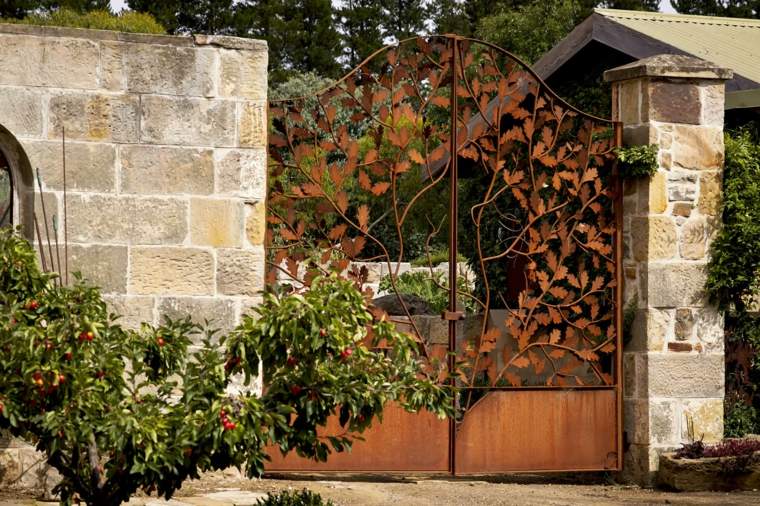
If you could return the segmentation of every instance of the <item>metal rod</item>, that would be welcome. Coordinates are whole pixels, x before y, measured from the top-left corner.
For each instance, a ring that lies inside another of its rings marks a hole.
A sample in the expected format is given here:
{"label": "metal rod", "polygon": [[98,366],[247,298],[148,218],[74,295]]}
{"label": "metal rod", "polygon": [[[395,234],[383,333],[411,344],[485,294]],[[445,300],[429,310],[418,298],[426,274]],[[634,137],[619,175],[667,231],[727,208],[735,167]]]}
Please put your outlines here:
{"label": "metal rod", "polygon": [[58,266],[58,282],[59,286],[62,286],[61,260],[60,255],[59,234],[58,219],[57,215],[53,215],[52,219],[53,227],[55,235],[55,247],[56,255]]}
{"label": "metal rod", "polygon": [[[457,312],[457,250],[458,194],[457,181],[458,177],[457,154],[457,123],[458,119],[457,96],[458,73],[457,68],[458,38],[452,37],[450,108],[451,108],[450,159],[451,164],[449,177],[450,183],[449,242],[449,311],[453,313]],[[456,320],[448,319],[449,370],[455,414],[449,421],[449,456],[451,473],[456,475],[456,413],[457,403],[455,374],[456,360]]]}
{"label": "metal rod", "polygon": [[[615,378],[617,413],[617,427],[616,440],[618,453],[616,466],[618,470],[622,470],[623,460],[623,413],[624,413],[622,384],[623,366],[623,357],[622,352],[623,342],[622,338],[624,277],[623,272],[623,202],[623,183],[617,161],[613,169],[613,176],[615,187],[614,211],[616,224],[615,237],[615,274],[616,278],[615,307],[615,323],[616,339],[615,362]],[[622,146],[622,123],[618,121],[614,125],[614,141],[617,147]]]}
{"label": "metal rod", "polygon": [[50,233],[48,223],[48,218],[45,205],[43,192],[39,168],[36,169],[36,174],[40,197],[41,204],[41,208],[43,215],[43,222],[45,226],[45,230],[49,253],[51,266],[51,271],[56,271],[52,246],[50,238]]}
{"label": "metal rod", "polygon": [[63,211],[64,221],[63,225],[64,229],[64,261],[65,265],[64,269],[65,283],[67,286],[69,283],[69,267],[68,262],[69,258],[68,249],[68,234],[67,199],[66,159],[66,147],[65,128],[62,126],[62,172],[63,194]]}
{"label": "metal rod", "polygon": [[38,248],[43,269],[44,272],[48,272],[44,251],[44,247],[42,241],[39,224],[39,222],[37,218],[36,213],[33,212],[33,220],[36,232],[37,238]]}

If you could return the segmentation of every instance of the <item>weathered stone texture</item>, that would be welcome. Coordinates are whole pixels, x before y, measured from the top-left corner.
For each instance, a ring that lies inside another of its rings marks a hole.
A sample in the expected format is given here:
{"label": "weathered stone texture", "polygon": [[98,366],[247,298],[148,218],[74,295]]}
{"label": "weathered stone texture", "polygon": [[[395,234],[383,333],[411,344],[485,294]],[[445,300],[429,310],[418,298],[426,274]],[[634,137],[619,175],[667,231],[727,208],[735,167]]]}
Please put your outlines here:
{"label": "weathered stone texture", "polygon": [[84,39],[27,36],[23,35],[0,34],[0,84],[27,86],[84,89],[94,89],[98,87],[97,62],[99,58],[99,48],[96,42]]}
{"label": "weathered stone texture", "polygon": [[640,108],[641,110],[641,82],[636,80],[621,82],[618,90],[619,98],[619,118],[624,124],[635,125],[641,123]]}
{"label": "weathered stone texture", "polygon": [[123,55],[123,69],[126,79],[126,89],[131,92],[181,95],[186,96],[214,96],[216,92],[216,80],[215,76],[217,52],[211,49],[155,45],[146,47],[136,44],[124,44],[121,48]]}
{"label": "weathered stone texture", "polygon": [[235,141],[235,115],[236,104],[232,101],[163,96],[143,96],[141,104],[141,126],[140,141],[149,144],[165,144],[199,146],[233,146]]}
{"label": "weathered stone texture", "polygon": [[219,248],[238,247],[242,246],[243,222],[243,206],[242,202],[231,200],[200,198],[192,198],[190,204],[190,238],[193,245],[211,246]]}
{"label": "weathered stone texture", "polygon": [[43,130],[43,108],[42,95],[36,90],[0,87],[0,124],[9,130],[13,135],[22,137],[26,136],[41,137]]}
{"label": "weathered stone texture", "polygon": [[218,149],[215,153],[215,165],[217,192],[223,194],[229,194],[249,198],[264,199],[266,191],[266,177],[267,155],[265,148],[257,149]]}
{"label": "weathered stone texture", "polygon": [[680,308],[676,310],[676,315],[674,331],[676,339],[681,340],[688,340],[692,337],[694,324],[694,318],[693,311],[688,308]]}
{"label": "weathered stone texture", "polygon": [[647,355],[648,378],[648,394],[654,397],[689,398],[722,398],[724,391],[724,359],[722,354],[691,354],[687,355],[670,353],[651,353]]}
{"label": "weathered stone texture", "polygon": [[721,169],[723,164],[723,155],[724,149],[722,128],[717,127],[674,125],[673,163],[676,167],[699,170],[714,170]]}
{"label": "weathered stone texture", "polygon": [[[191,316],[193,322],[206,328],[218,330],[224,335],[234,328],[236,307],[234,301],[230,299],[222,299],[215,297],[168,297],[159,299],[158,308],[159,318],[161,322],[165,316],[175,320]],[[199,345],[204,335],[195,335],[194,343]],[[216,334],[217,340],[220,334]]]}
{"label": "weathered stone texture", "polygon": [[668,196],[670,201],[695,201],[697,193],[697,185],[698,177],[696,173],[672,171],[668,176]]}
{"label": "weathered stone texture", "polygon": [[[70,142],[66,142],[66,167],[67,177],[66,184],[68,190],[103,192],[107,193],[115,191],[115,164],[116,150],[114,146],[105,144]],[[26,141],[24,147],[32,167],[39,168],[43,185],[48,189],[57,190],[63,190],[63,150],[61,141]]]}
{"label": "weathered stone texture", "polygon": [[[702,440],[706,443],[713,443],[719,441],[723,438],[723,433],[724,429],[723,422],[723,402],[722,398],[716,398],[714,399],[693,399],[685,401],[681,415],[681,431],[680,438],[684,440]],[[693,428],[691,434],[689,427]]]}
{"label": "weathered stone texture", "polygon": [[152,324],[155,323],[154,307],[155,301],[153,297],[149,296],[121,295],[106,295],[105,299],[109,304],[111,311],[120,317],[116,321],[125,328],[138,329],[143,322]]}
{"label": "weathered stone texture", "polygon": [[673,319],[669,311],[665,310],[648,309],[650,310],[638,310],[631,330],[632,338],[626,348],[629,351],[663,351],[666,340],[672,335]]}
{"label": "weathered stone texture", "polygon": [[253,250],[219,249],[217,259],[217,289],[219,293],[227,295],[234,295],[250,297],[257,297],[264,286],[264,253],[262,248],[257,248]]}
{"label": "weathered stone texture", "polygon": [[211,194],[214,190],[214,168],[212,150],[208,149],[144,146],[125,146],[120,149],[121,169],[121,191],[128,193],[159,194]]}
{"label": "weathered stone texture", "polygon": [[680,82],[660,81],[653,81],[647,86],[649,98],[648,120],[690,124],[699,124],[701,119],[700,90],[697,84],[685,84]]}
{"label": "weathered stone texture", "polygon": [[214,295],[214,260],[210,250],[178,247],[132,247],[130,251],[130,262],[129,293],[137,294],[186,295]]}
{"label": "weathered stone texture", "polygon": [[265,100],[267,95],[266,83],[259,78],[266,73],[268,60],[267,51],[245,52],[226,50],[219,51],[220,58],[221,94],[227,97],[237,97],[256,100]]}
{"label": "weathered stone texture", "polygon": [[127,261],[128,261],[127,248],[123,246],[92,245],[88,246],[71,244],[69,248],[69,269],[70,273],[80,272],[86,281],[99,287],[103,293],[124,293],[126,289]]}
{"label": "weathered stone texture", "polygon": [[240,107],[238,127],[239,145],[245,147],[259,148],[265,146],[267,138],[266,121],[266,112],[264,102],[246,102],[239,105]]}
{"label": "weathered stone texture", "polygon": [[701,259],[705,257],[707,248],[706,241],[706,223],[703,217],[697,217],[686,221],[681,228],[680,235],[680,245],[679,249],[682,258],[693,260]]}
{"label": "weathered stone texture", "polygon": [[159,244],[182,243],[187,235],[187,201],[170,198],[158,198],[114,197],[98,195],[72,195],[69,199],[68,206],[70,240],[81,243],[94,242],[106,243]]}
{"label": "weathered stone texture", "polygon": [[263,245],[266,231],[266,204],[262,201],[246,205],[246,220],[245,227],[246,237],[250,245],[256,246]]}
{"label": "weathered stone texture", "polygon": [[137,96],[88,93],[69,93],[53,95],[49,101],[48,138],[61,138],[63,128],[65,128],[66,138],[73,139],[95,141],[109,141],[123,143],[133,143],[138,141],[139,100]]}
{"label": "weathered stone texture", "polygon": [[651,216],[649,217],[632,217],[631,224],[632,246],[634,259],[639,261],[648,260],[656,260],[672,258],[677,254],[677,243],[676,224],[670,216]]}
{"label": "weathered stone texture", "polygon": [[720,172],[701,173],[699,181],[699,189],[700,193],[699,197],[698,206],[700,213],[710,216],[719,216],[721,205],[721,194],[722,180]]}
{"label": "weathered stone texture", "polygon": [[647,296],[648,303],[650,307],[658,308],[692,306],[698,306],[704,304],[705,299],[704,288],[706,277],[705,266],[701,264],[667,263],[651,264],[646,276]]}
{"label": "weathered stone texture", "polygon": [[648,212],[654,214],[662,213],[668,208],[667,175],[664,171],[659,171],[650,179],[643,178],[635,185],[638,199],[638,212],[643,213]]}

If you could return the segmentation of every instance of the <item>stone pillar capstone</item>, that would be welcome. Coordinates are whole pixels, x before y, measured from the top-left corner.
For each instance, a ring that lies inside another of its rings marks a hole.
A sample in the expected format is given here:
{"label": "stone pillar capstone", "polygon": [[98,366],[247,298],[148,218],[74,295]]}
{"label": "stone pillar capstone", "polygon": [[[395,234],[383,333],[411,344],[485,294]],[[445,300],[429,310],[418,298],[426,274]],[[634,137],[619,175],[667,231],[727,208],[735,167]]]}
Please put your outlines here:
{"label": "stone pillar capstone", "polygon": [[710,442],[723,438],[724,338],[723,317],[705,297],[704,290],[710,243],[720,225],[720,204],[723,157],[724,82],[732,77],[731,71],[696,58],[679,55],[656,55],[605,72],[605,80],[612,83],[613,119],[623,122],[625,146],[657,144],[659,169],[653,177],[624,183],[624,297],[627,311],[636,313],[624,350],[624,439],[626,448],[624,477],[647,486],[654,482],[660,454],[694,438]]}

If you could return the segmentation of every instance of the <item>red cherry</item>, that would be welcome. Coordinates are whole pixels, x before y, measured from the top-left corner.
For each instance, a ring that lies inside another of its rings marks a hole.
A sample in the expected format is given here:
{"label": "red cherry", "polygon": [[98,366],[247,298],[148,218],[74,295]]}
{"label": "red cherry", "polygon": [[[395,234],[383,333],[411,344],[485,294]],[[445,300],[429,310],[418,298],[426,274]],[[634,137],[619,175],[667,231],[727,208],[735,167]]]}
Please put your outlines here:
{"label": "red cherry", "polygon": [[59,384],[64,384],[66,381],[66,379],[65,375],[61,374],[59,374],[58,379]]}
{"label": "red cherry", "polygon": [[36,300],[32,299],[27,303],[26,308],[28,310],[33,311],[39,308],[39,302]]}
{"label": "red cherry", "polygon": [[66,352],[64,355],[65,360],[69,361],[72,360],[73,356],[73,353],[71,352]]}
{"label": "red cherry", "polygon": [[225,418],[226,416],[226,411],[223,409],[221,409],[219,413],[219,417],[221,418]]}
{"label": "red cherry", "polygon": [[88,341],[92,341],[94,337],[94,334],[92,332],[88,331],[86,334],[86,337]]}
{"label": "red cherry", "polygon": [[165,344],[164,338],[160,337],[157,340],[157,344],[159,347],[163,347]]}
{"label": "red cherry", "polygon": [[105,371],[101,370],[96,373],[96,377],[99,379],[102,379],[105,375]]}
{"label": "red cherry", "polygon": [[79,342],[83,342],[88,340],[88,333],[85,331],[80,332],[80,333],[78,337]]}
{"label": "red cherry", "polygon": [[295,396],[299,395],[302,391],[303,390],[301,386],[297,385],[291,385],[290,390],[291,394]]}
{"label": "red cherry", "polygon": [[291,367],[292,367],[296,366],[299,362],[298,359],[292,356],[289,356],[287,359],[287,365]]}
{"label": "red cherry", "polygon": [[320,331],[320,336],[322,337],[326,337],[327,335],[327,330],[323,328],[321,328]]}
{"label": "red cherry", "polygon": [[353,353],[353,349],[351,348],[344,348],[340,353],[341,359],[344,360],[348,359]]}

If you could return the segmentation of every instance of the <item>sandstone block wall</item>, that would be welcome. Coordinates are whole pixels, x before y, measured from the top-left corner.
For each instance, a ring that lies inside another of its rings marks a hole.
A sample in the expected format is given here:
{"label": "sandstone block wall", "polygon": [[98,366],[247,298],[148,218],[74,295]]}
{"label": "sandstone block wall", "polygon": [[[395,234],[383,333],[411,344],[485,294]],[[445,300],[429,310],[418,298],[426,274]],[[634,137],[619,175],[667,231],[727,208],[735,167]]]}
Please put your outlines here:
{"label": "sandstone block wall", "polygon": [[[0,24],[0,149],[7,150],[20,191],[21,204],[17,215],[30,236],[33,207],[41,220],[41,202],[64,224],[62,133],[66,135],[67,200],[70,271],[81,271],[86,278],[100,286],[124,325],[137,326],[142,321],[157,323],[165,316],[191,315],[197,321],[211,320],[224,331],[237,324],[243,311],[257,301],[264,282],[263,254],[266,163],[267,46],[263,41],[215,36],[176,37],[128,34],[102,31]],[[29,470],[40,457],[18,442],[0,441],[0,462],[2,486],[41,484],[45,469]],[[43,191],[30,195],[34,168],[39,168]],[[63,244],[62,225],[58,240]]]}
{"label": "sandstone block wall", "polygon": [[242,309],[254,302],[263,283],[263,253],[266,144],[267,47],[262,41],[211,36],[179,37],[126,34],[91,30],[0,25],[0,124],[18,139],[32,169],[39,167],[48,214],[56,214],[63,223],[62,131],[66,133],[67,200],[71,271],[79,271],[102,288],[127,325],[135,325],[140,321],[158,322],[164,314],[176,314],[179,308],[192,308],[196,319],[211,318],[227,329],[239,319]]}
{"label": "sandstone block wall", "polygon": [[723,141],[724,80],[730,77],[730,72],[698,59],[663,54],[606,72],[605,77],[613,83],[613,116],[624,123],[624,141],[626,145],[658,144],[659,169],[652,178],[626,183],[624,193],[624,275],[626,304],[637,306],[636,316],[624,354],[624,418],[627,448],[625,473],[642,484],[650,484],[657,469],[660,452],[677,448],[692,437],[710,442],[723,438],[724,348],[723,316],[705,299],[704,288],[710,243],[720,224],[720,198],[724,148]]}

